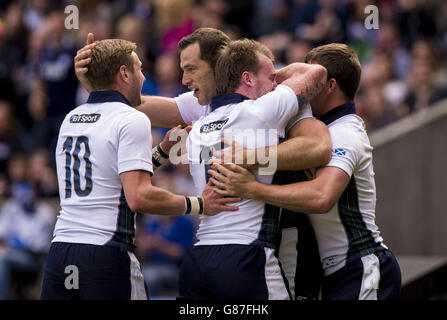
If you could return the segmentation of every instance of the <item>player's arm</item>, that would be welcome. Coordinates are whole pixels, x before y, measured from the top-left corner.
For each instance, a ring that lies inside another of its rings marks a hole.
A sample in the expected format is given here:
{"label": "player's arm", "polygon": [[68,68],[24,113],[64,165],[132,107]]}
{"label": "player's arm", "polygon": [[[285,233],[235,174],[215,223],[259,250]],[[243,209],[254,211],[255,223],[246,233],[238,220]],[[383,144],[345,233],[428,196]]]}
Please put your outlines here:
{"label": "player's arm", "polygon": [[297,96],[300,107],[313,99],[323,88],[327,80],[327,72],[326,68],[317,64],[293,63],[279,70],[276,74],[276,80],[278,84],[286,85],[292,89]]}
{"label": "player's arm", "polygon": [[144,96],[144,94],[141,98],[141,104],[135,108],[146,114],[151,120],[152,125],[154,126],[171,128],[178,125],[186,126],[187,125],[184,121],[181,115],[175,100],[174,98],[163,97],[157,96]]}
{"label": "player's arm", "polygon": [[[331,152],[331,141],[328,129],[323,123],[318,120],[311,118],[307,118],[299,121],[289,130],[289,140],[286,141],[276,146],[256,149],[248,149],[228,139],[224,138],[224,142],[233,147],[223,151],[217,151],[212,155],[226,163],[230,162],[240,164],[245,167],[250,169],[266,166],[265,160],[275,158],[277,170],[300,170],[323,165],[329,161]],[[299,103],[299,107],[302,108],[320,92],[326,83],[327,71],[323,66],[314,64],[297,63],[293,63],[279,70],[276,76],[278,83],[285,85],[291,88],[297,96]]]}
{"label": "player's arm", "polygon": [[284,185],[270,185],[261,183],[255,180],[255,178],[248,170],[233,164],[221,165],[216,163],[211,167],[214,169],[209,171],[212,176],[211,181],[217,186],[216,192],[224,196],[235,194],[244,198],[251,198],[294,211],[310,213],[327,213],[334,205],[348,185],[350,178],[346,172],[339,168],[335,167],[322,167],[317,170],[314,180]]}
{"label": "player's arm", "polygon": [[74,57],[74,61],[75,73],[77,78],[80,82],[83,87],[90,93],[95,90],[93,88],[90,84],[85,75],[89,71],[87,66],[91,61],[90,56],[92,52],[91,50],[97,45],[94,42],[94,37],[93,33],[88,33],[87,38],[86,45],[82,48],[77,51],[77,55]]}
{"label": "player's arm", "polygon": [[[187,137],[193,126],[188,126],[182,129],[180,125],[178,125],[168,131],[161,142],[156,146],[152,150],[152,163],[154,171],[170,161],[170,157],[180,157],[183,155],[182,151],[186,154],[186,146],[184,145]],[[171,154],[171,150],[176,144],[180,144],[180,148],[175,148]]]}
{"label": "player's arm", "polygon": [[238,202],[242,199],[236,197],[230,198],[225,198],[217,194],[210,185],[207,186],[200,197],[187,197],[174,194],[164,189],[153,186],[151,182],[150,172],[141,170],[134,170],[121,173],[120,176],[127,202],[132,211],[144,213],[148,213],[164,215],[179,215],[191,213],[196,214],[214,215],[222,211],[237,211],[237,207],[225,205],[227,204]]}
{"label": "player's arm", "polygon": [[288,135],[289,139],[277,145],[263,148],[253,149],[249,149],[229,138],[222,138],[222,142],[232,147],[221,151],[214,151],[212,155],[223,163],[235,163],[240,165],[245,168],[254,169],[268,165],[265,160],[271,160],[271,155],[276,157],[277,164],[275,170],[302,170],[310,168],[322,166],[330,160],[332,148],[332,144],[329,132],[327,126],[320,121],[314,118],[307,118],[299,121],[290,129]]}
{"label": "player's arm", "polygon": [[[329,161],[331,153],[331,141],[329,132],[326,126],[321,122],[313,118],[308,118],[298,121],[288,132],[289,139],[278,145],[269,147],[264,151],[266,156],[273,152],[277,158],[277,170],[300,170],[320,166],[325,164]],[[289,86],[294,91],[297,97],[301,109],[321,91],[325,84],[327,79],[327,70],[323,66],[315,64],[293,63],[277,71],[276,77],[278,84]],[[256,155],[262,154],[262,150],[256,150]],[[258,159],[255,163],[259,165]]]}
{"label": "player's arm", "polygon": [[267,157],[270,152],[276,152],[277,156],[277,170],[300,170],[322,166],[328,162],[331,156],[332,144],[328,128],[324,123],[314,118],[307,118],[301,120],[292,127],[288,133],[289,139],[275,146],[267,147],[265,151],[261,150],[256,150],[256,154],[260,154],[264,151]]}

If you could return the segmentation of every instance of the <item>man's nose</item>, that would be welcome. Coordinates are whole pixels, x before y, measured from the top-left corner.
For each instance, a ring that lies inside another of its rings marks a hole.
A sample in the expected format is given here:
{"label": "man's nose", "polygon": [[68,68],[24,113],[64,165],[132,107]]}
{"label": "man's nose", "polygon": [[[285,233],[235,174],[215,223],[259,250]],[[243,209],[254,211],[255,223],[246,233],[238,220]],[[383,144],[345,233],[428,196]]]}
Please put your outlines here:
{"label": "man's nose", "polygon": [[182,83],[184,86],[188,86],[190,82],[189,76],[188,78],[187,75],[186,76],[184,72],[182,78]]}

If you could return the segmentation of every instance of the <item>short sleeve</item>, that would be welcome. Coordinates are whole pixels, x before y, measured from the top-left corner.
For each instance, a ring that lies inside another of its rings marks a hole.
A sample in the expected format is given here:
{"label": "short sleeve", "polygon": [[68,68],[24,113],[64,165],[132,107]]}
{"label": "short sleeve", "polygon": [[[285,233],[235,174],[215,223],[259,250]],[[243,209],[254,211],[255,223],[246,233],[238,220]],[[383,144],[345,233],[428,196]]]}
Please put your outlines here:
{"label": "short sleeve", "polygon": [[341,169],[351,176],[355,169],[358,158],[359,152],[359,144],[357,132],[347,126],[337,126],[329,127],[330,134],[332,141],[332,153],[330,161],[324,166],[337,167]]}
{"label": "short sleeve", "polygon": [[118,170],[120,174],[123,172],[137,170],[144,170],[153,173],[152,160],[152,141],[150,120],[143,113],[136,111],[124,117],[120,124],[118,148]]}
{"label": "short sleeve", "polygon": [[286,127],[286,133],[297,123],[302,120],[308,118],[313,118],[313,116],[310,104],[308,103],[305,105],[300,107],[299,110],[298,114],[291,118],[288,123]]}
{"label": "short sleeve", "polygon": [[202,107],[198,102],[197,98],[194,98],[193,91],[189,91],[178,96],[174,98],[177,105],[179,111],[184,122],[188,124],[192,124],[192,123],[200,118]]}
{"label": "short sleeve", "polygon": [[251,112],[264,120],[269,127],[279,129],[281,137],[285,135],[285,128],[290,119],[298,114],[299,106],[297,98],[294,92],[290,87],[283,85],[278,85],[275,90],[253,101],[254,106],[251,108]]}

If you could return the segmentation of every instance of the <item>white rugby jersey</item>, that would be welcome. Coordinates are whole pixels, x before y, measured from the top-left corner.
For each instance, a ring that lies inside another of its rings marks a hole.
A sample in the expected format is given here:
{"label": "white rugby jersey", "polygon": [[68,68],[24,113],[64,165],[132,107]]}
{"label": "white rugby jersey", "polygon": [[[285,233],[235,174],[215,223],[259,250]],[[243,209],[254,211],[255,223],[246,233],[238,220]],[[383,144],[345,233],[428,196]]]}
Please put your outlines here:
{"label": "white rugby jersey", "polygon": [[189,91],[178,96],[174,98],[182,118],[184,122],[188,124],[192,124],[200,118],[205,116],[211,112],[211,108],[209,104],[207,105],[199,105],[197,98],[193,96],[193,91]]}
{"label": "white rugby jersey", "polygon": [[87,102],[71,111],[65,118],[60,129],[56,151],[57,172],[61,205],[61,210],[56,223],[53,242],[63,242],[113,246],[132,251],[135,247],[133,241],[135,234],[135,214],[131,211],[126,202],[119,173],[135,170],[144,170],[152,173],[152,141],[150,120],[142,113],[134,109],[125,97],[117,91],[96,91],[91,93]]}
{"label": "white rugby jersey", "polygon": [[[178,96],[174,98],[182,118],[184,122],[188,124],[192,124],[199,119],[207,115],[212,111],[210,105],[199,105],[197,98],[193,96],[193,91],[189,91]],[[313,117],[311,107],[309,103],[304,106],[300,106],[299,113],[290,119],[288,125],[287,123],[286,132],[298,122],[303,119]]]}
{"label": "white rugby jersey", "polygon": [[333,147],[332,158],[326,166],[339,168],[346,172],[351,179],[347,187],[336,204],[327,214],[308,214],[314,229],[318,244],[322,264],[325,275],[331,274],[343,267],[346,263],[372,253],[382,241],[375,220],[376,192],[372,159],[372,147],[367,136],[363,120],[355,114],[355,104],[350,102],[333,109],[319,119],[328,125]]}
{"label": "white rugby jersey", "polygon": [[[198,195],[201,194],[209,178],[206,172],[209,168],[208,161],[213,150],[221,149],[221,136],[230,137],[249,148],[258,148],[278,144],[280,138],[284,137],[287,124],[291,118],[297,115],[299,108],[296,96],[292,89],[280,84],[277,89],[255,100],[250,100],[243,96],[235,93],[230,93],[219,95],[213,98],[211,105],[212,112],[195,122],[187,140],[188,156],[190,164],[190,170]],[[239,210],[235,212],[222,212],[214,216],[200,216],[200,224],[196,236],[198,240],[197,245],[245,244],[258,243],[266,246],[273,247],[271,238],[275,236],[279,229],[278,214],[275,218],[275,227],[271,228],[270,217],[265,217],[265,203],[254,199],[248,199],[233,205],[239,206]],[[271,183],[276,167],[268,175],[260,175],[259,169],[253,172],[258,180],[264,183]]]}

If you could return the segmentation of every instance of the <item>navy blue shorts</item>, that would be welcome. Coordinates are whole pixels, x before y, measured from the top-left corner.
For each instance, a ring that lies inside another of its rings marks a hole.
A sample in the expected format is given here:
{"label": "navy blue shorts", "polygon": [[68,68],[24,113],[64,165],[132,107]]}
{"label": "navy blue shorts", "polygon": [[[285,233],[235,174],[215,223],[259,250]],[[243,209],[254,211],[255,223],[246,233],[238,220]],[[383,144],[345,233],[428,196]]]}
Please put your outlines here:
{"label": "navy blue shorts", "polygon": [[239,300],[290,300],[290,294],[287,281],[277,259],[274,255],[274,250],[260,246],[248,245],[231,244],[227,245],[201,245],[188,248],[180,270],[179,299]]}
{"label": "navy blue shorts", "polygon": [[349,263],[339,270],[323,278],[322,291],[322,296],[323,300],[393,300],[399,298],[401,287],[401,274],[399,265],[392,252],[384,248],[381,248],[374,253],[355,260]]}
{"label": "navy blue shorts", "polygon": [[86,244],[82,244],[55,242],[51,246],[47,260],[41,295],[41,300],[137,300],[148,299],[147,293],[139,263],[133,253],[112,247]]}

